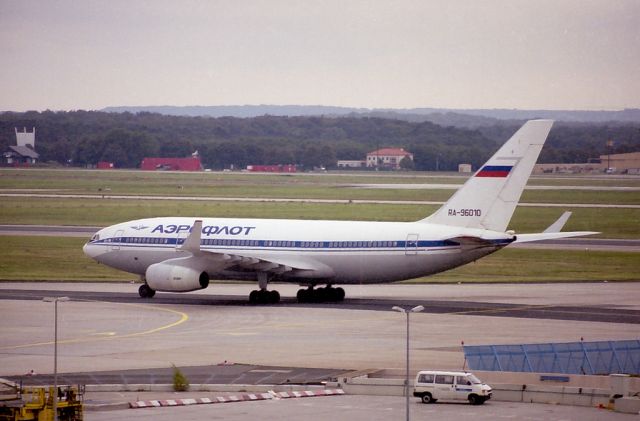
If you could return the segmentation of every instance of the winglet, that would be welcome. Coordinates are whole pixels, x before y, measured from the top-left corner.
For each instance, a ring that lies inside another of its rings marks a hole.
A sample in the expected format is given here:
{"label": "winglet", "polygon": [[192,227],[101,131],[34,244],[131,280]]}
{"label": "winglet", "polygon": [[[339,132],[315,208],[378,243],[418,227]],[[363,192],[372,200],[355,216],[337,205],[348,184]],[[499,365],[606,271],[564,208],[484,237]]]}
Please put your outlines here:
{"label": "winglet", "polygon": [[193,253],[196,253],[200,251],[201,236],[202,230],[202,220],[196,220],[193,225],[191,231],[189,235],[184,241],[179,250],[186,251]]}
{"label": "winglet", "polygon": [[568,211],[567,211],[562,214],[558,220],[557,220],[543,231],[543,233],[551,233],[560,232],[572,214],[572,212]]}

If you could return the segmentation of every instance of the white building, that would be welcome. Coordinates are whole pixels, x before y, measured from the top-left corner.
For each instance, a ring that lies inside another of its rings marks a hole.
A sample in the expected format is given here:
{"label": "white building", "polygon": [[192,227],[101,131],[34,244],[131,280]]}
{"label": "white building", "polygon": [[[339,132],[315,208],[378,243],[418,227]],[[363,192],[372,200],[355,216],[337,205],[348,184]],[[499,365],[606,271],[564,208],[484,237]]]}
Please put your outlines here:
{"label": "white building", "polygon": [[394,169],[400,169],[400,163],[406,156],[413,161],[413,155],[402,148],[382,148],[367,154],[366,163],[366,167],[376,167]]}

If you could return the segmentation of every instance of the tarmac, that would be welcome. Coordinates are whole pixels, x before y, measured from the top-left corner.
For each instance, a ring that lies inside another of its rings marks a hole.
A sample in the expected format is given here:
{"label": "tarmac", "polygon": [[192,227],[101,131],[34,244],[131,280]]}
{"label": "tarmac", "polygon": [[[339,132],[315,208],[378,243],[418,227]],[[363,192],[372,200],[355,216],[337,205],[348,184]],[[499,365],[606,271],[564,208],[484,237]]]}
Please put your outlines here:
{"label": "tarmac", "polygon": [[[399,371],[405,367],[406,317],[390,309],[395,305],[409,306],[417,302],[431,303],[432,309],[411,315],[411,368],[462,369],[465,361],[460,345],[510,344],[635,339],[640,338],[640,292],[639,283],[540,284],[382,285],[345,286],[348,298],[343,305],[328,304],[298,305],[294,301],[297,285],[272,285],[284,296],[282,305],[250,306],[245,301],[254,284],[213,284],[206,290],[184,294],[157,294],[155,299],[143,300],[137,297],[137,285],[124,283],[26,283],[0,283],[0,377],[21,376],[32,369],[41,376],[53,373],[54,305],[41,301],[44,296],[69,296],[71,301],[58,303],[58,371],[62,375],[84,373],[98,377],[98,372],[135,372],[147,378],[171,367],[217,367],[232,371],[225,382],[238,384],[254,375],[256,383],[299,384],[309,387],[337,374],[358,370],[383,369]],[[118,409],[107,412],[87,412],[87,419],[103,420],[129,418],[148,419],[245,419],[253,416],[262,419],[387,419],[403,417],[404,401],[403,397],[329,396],[305,399],[246,402],[196,408]],[[598,419],[623,416],[597,409],[490,402],[479,408],[456,404],[420,405],[415,401],[411,407],[416,416],[493,418],[508,417],[522,419]],[[140,398],[142,392],[90,392],[85,398],[92,402],[121,403]],[[545,318],[545,309],[557,313],[556,318]],[[175,395],[155,392],[154,399]],[[203,397],[193,392],[185,398]],[[125,376],[123,383],[136,383]]]}

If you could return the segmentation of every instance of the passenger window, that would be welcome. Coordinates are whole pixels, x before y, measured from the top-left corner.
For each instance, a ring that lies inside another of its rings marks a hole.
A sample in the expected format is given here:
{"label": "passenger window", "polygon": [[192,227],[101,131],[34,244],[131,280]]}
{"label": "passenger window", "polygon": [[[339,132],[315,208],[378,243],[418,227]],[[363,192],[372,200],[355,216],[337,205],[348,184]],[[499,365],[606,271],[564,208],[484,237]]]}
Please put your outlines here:
{"label": "passenger window", "polygon": [[435,382],[435,383],[440,384],[453,384],[454,382],[454,376],[450,375],[436,375]]}
{"label": "passenger window", "polygon": [[456,376],[456,383],[459,385],[471,385],[471,381],[467,378],[464,376]]}

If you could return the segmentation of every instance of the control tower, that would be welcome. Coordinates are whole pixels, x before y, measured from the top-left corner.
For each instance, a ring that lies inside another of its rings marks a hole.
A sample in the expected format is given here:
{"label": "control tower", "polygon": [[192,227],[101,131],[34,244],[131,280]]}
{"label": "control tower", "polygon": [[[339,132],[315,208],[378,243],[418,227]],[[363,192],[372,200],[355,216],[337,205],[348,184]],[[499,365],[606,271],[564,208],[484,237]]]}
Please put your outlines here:
{"label": "control tower", "polygon": [[15,127],[16,138],[17,142],[17,146],[27,147],[28,146],[35,150],[35,133],[36,131],[34,126],[31,132],[28,132],[26,126],[23,131],[19,131],[19,129]]}

